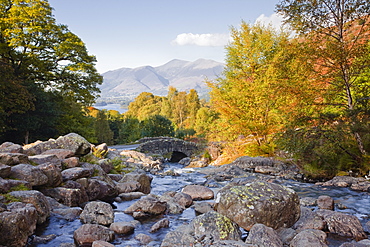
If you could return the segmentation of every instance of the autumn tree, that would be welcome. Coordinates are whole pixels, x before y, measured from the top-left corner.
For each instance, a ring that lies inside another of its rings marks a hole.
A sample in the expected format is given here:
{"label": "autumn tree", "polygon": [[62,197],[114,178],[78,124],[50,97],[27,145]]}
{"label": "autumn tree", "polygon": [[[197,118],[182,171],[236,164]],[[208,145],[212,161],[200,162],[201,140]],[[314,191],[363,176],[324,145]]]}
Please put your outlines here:
{"label": "autumn tree", "polygon": [[[347,161],[348,164],[355,163],[360,164],[369,152],[370,144],[365,142],[368,131],[368,113],[364,104],[369,96],[369,77],[365,76],[366,72],[370,66],[369,54],[370,16],[370,2],[358,0],[325,0],[321,1],[309,0],[299,1],[283,0],[277,5],[277,9],[285,18],[285,22],[293,27],[304,47],[302,53],[306,54],[307,58],[312,64],[315,71],[315,80],[327,85],[327,89],[322,102],[326,106],[321,113],[321,117],[312,123],[310,131],[314,131],[316,136],[322,136],[321,140],[316,142],[317,148],[322,148],[323,141],[332,149],[347,155],[353,161]],[[351,141],[356,144],[352,146]]]}
{"label": "autumn tree", "polygon": [[305,69],[300,69],[301,63],[295,55],[296,50],[295,43],[289,40],[289,33],[275,30],[271,27],[258,24],[252,26],[243,21],[240,30],[233,28],[232,33],[233,42],[226,47],[227,53],[226,67],[224,73],[224,77],[215,82],[208,83],[211,88],[211,99],[212,107],[220,114],[216,126],[223,139],[236,140],[240,134],[261,148],[266,145],[270,145],[274,134],[282,130],[289,119],[294,115],[298,115],[300,111],[305,110],[312,105],[313,100],[307,87],[308,76]]}

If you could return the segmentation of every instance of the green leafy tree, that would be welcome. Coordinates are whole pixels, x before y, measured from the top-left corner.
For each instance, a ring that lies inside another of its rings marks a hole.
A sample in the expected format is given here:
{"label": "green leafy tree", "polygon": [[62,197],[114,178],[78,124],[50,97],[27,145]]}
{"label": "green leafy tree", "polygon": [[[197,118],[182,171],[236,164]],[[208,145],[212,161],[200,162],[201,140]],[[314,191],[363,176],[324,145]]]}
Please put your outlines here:
{"label": "green leafy tree", "polygon": [[174,136],[174,129],[170,120],[162,116],[158,115],[153,115],[155,116],[151,116],[143,121],[142,122],[141,124],[142,128],[142,136],[145,137],[169,136]]}
{"label": "green leafy tree", "polygon": [[[25,96],[31,100],[27,100],[25,105],[31,106],[26,110],[42,111],[42,109],[37,109],[33,102],[41,102],[47,98],[39,99],[36,97],[44,94],[37,94],[32,90],[35,88],[42,90],[47,94],[52,93],[58,97],[49,97],[49,100],[59,100],[61,96],[65,102],[78,102],[82,108],[93,103],[99,91],[97,85],[102,82],[102,78],[97,72],[95,68],[96,58],[88,54],[85,44],[74,34],[68,30],[66,26],[57,24],[52,14],[52,9],[48,2],[44,0],[0,0],[0,58],[2,62],[11,67],[9,71],[13,74],[8,76],[9,80],[16,82],[22,89],[28,91],[19,96],[21,98]],[[33,122],[28,126],[36,126],[40,121],[33,118],[37,122]],[[9,116],[8,121],[14,123],[12,116]],[[24,126],[14,126],[13,130],[21,128]],[[18,101],[14,100],[10,102],[16,105]],[[17,131],[16,135],[26,135]],[[30,133],[33,129],[29,129],[26,133]]]}
{"label": "green leafy tree", "polygon": [[110,128],[106,113],[105,112],[103,109],[101,112],[100,110],[95,121],[95,131],[98,143],[106,143],[109,145],[113,144],[113,132]]}
{"label": "green leafy tree", "polygon": [[137,118],[129,116],[125,116],[127,117],[124,117],[120,126],[119,135],[119,142],[122,143],[129,143],[134,142],[141,138],[141,127],[140,122]]}

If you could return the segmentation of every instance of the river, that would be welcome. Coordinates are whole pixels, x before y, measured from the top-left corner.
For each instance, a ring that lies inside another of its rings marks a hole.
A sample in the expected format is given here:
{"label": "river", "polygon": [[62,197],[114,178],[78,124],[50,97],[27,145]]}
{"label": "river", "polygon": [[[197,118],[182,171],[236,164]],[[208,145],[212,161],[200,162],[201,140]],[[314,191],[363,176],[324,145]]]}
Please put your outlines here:
{"label": "river", "polygon": [[[369,193],[352,191],[347,188],[329,188],[307,183],[303,183],[289,180],[281,180],[281,184],[293,189],[298,193],[300,197],[312,197],[316,198],[321,195],[326,195],[330,196],[334,199],[336,204],[341,203],[347,209],[335,209],[338,211],[352,214],[359,218],[363,226],[370,218],[370,198]],[[188,208],[182,214],[176,215],[166,215],[141,221],[142,224],[135,229],[134,235],[142,233],[149,235],[154,240],[148,246],[160,246],[161,242],[164,238],[167,232],[174,230],[180,225],[190,222],[196,215],[192,208]],[[181,176],[161,176],[153,175],[152,188],[151,194],[160,195],[167,191],[180,191],[185,185],[192,184],[201,184],[205,182],[204,174],[199,172],[209,168],[186,169],[177,163],[166,163],[166,169],[174,169]],[[62,243],[73,243],[73,233],[81,224],[79,219],[68,221],[52,214],[48,222],[43,226],[38,228],[37,235],[57,234],[55,239],[46,244],[41,244],[31,246],[44,247],[58,246]],[[115,222],[133,220],[132,216],[122,212],[136,200],[118,203],[114,202],[113,204],[115,208]],[[120,236],[111,243],[116,246],[127,246],[136,247],[141,246],[133,237],[133,235]],[[155,233],[149,233],[150,227],[162,217],[168,218],[170,222],[170,227],[162,229]],[[329,235],[328,239],[330,247],[338,246],[347,240],[336,236]],[[220,188],[212,188],[215,192]]]}

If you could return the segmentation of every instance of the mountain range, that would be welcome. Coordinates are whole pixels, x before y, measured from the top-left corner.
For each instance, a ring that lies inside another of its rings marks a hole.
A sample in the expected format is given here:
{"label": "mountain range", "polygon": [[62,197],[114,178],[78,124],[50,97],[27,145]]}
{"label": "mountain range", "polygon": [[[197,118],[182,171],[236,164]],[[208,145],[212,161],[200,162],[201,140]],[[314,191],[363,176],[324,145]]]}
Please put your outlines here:
{"label": "mountain range", "polygon": [[205,79],[213,80],[221,75],[224,68],[224,64],[213,60],[199,59],[193,62],[175,59],[163,65],[156,67],[146,66],[135,68],[123,68],[103,73],[103,82],[100,86],[101,94],[102,98],[118,97],[133,98],[143,92],[150,92],[156,95],[167,95],[168,89],[169,86],[173,86],[179,91],[187,91],[191,89],[197,90],[198,94],[201,95],[208,92],[209,90],[205,83]]}

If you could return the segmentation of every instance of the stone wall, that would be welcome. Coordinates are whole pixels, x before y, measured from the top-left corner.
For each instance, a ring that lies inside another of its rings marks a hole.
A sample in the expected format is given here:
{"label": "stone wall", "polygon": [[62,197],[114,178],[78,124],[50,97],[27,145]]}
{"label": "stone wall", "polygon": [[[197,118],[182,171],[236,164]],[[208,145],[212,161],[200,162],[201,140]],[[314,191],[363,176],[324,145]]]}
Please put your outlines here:
{"label": "stone wall", "polygon": [[172,152],[179,152],[183,153],[187,156],[190,157],[200,151],[201,147],[195,143],[191,142],[188,142],[180,139],[174,138],[164,137],[162,138],[157,138],[153,139],[147,138],[147,141],[141,144],[140,145],[137,149],[140,152],[146,153],[149,152],[151,153],[163,155]]}

